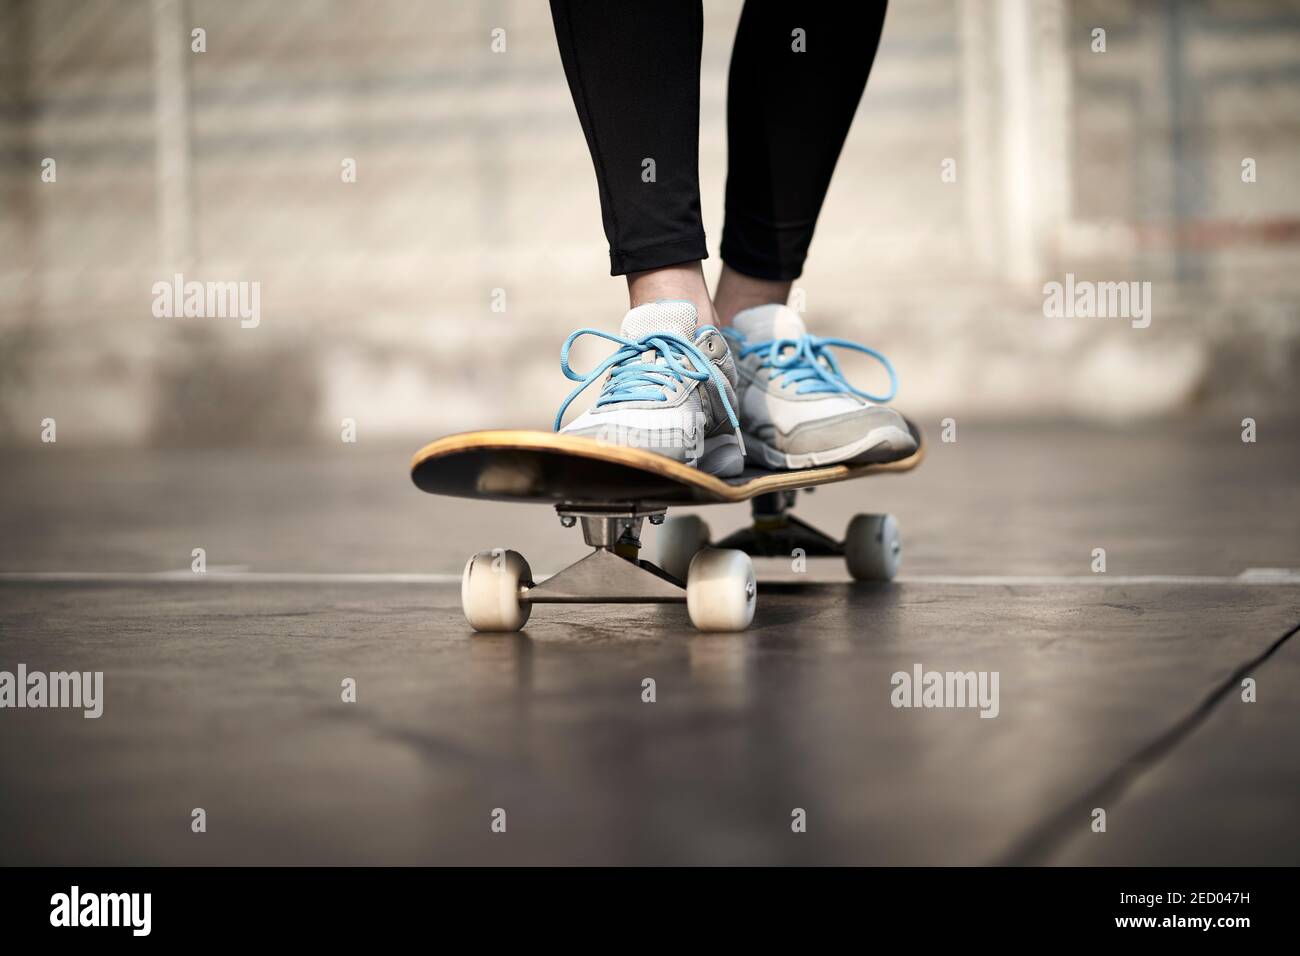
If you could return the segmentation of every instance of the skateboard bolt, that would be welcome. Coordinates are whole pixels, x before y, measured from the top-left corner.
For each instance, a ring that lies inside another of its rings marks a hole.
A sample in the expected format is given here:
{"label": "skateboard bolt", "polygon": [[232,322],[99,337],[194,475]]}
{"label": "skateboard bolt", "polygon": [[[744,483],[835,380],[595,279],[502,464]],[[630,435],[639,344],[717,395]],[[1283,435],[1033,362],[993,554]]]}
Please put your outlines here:
{"label": "skateboard bolt", "polygon": [[576,523],[576,517],[571,515],[563,515],[559,517],[561,525],[565,528],[572,528]]}
{"label": "skateboard bolt", "polygon": [[662,525],[665,519],[665,515],[662,512],[657,514],[653,514],[649,516],[650,523],[655,526]]}

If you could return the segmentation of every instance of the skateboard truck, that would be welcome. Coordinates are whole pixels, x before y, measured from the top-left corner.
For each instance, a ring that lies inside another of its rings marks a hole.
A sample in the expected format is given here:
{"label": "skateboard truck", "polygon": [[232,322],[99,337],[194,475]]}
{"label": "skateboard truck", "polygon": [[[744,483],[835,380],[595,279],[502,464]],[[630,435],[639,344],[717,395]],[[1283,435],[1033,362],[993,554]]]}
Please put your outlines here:
{"label": "skateboard truck", "polygon": [[755,497],[751,503],[753,521],[751,526],[734,532],[718,543],[717,547],[736,548],[752,556],[769,557],[790,557],[798,548],[807,557],[845,556],[844,544],[790,513],[796,497],[796,491],[780,491]]}
{"label": "skateboard truck", "polygon": [[750,526],[734,532],[712,545],[708,526],[696,515],[670,518],[659,535],[659,563],[670,575],[702,548],[713,547],[736,550],[755,557],[781,558],[808,557],[843,557],[852,578],[861,581],[889,581],[896,575],[901,558],[901,543],[896,520],[889,514],[857,514],[849,523],[843,541],[839,541],[792,514],[798,490],[788,489],[755,496],[751,501],[752,521]]}
{"label": "skateboard truck", "polygon": [[641,528],[645,518],[658,516],[661,521],[665,510],[648,511],[632,506],[628,508],[591,508],[557,505],[562,525],[570,527],[580,521],[584,540],[594,550],[590,554],[542,582],[526,589],[525,596],[530,603],[677,603],[686,601],[685,585],[652,564],[639,558]]}
{"label": "skateboard truck", "polygon": [[589,546],[598,549],[613,550],[631,559],[635,558],[640,546],[640,531],[644,519],[650,518],[652,525],[663,523],[666,508],[638,508],[634,503],[626,506],[593,507],[559,504],[556,509],[563,527],[573,527],[576,522],[581,522],[584,539]]}
{"label": "skateboard truck", "polygon": [[590,554],[539,583],[533,581],[530,568],[518,552],[500,550],[481,552],[470,559],[462,579],[462,606],[475,630],[517,630],[523,627],[534,604],[622,603],[685,603],[692,623],[701,630],[727,631],[744,630],[752,618],[756,601],[756,582],[750,557],[737,550],[706,549],[695,556],[681,576],[675,576],[639,557],[641,528],[646,517],[655,525],[663,523],[666,508],[633,503],[592,506],[563,503],[555,506],[563,527],[573,527],[580,522],[585,542],[593,549]]}

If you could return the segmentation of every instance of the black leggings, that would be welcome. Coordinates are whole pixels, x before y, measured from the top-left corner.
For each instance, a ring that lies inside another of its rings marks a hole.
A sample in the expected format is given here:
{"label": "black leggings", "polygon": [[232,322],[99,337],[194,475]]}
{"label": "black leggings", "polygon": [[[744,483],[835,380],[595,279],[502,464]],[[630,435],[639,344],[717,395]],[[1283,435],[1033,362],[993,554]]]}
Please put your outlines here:
{"label": "black leggings", "polygon": [[[885,15],[886,0],[857,0],[851,3],[749,1],[744,6],[733,47],[728,88],[728,171],[721,257],[733,270],[759,279],[788,280],[800,276],[826,191],[873,62]],[[551,9],[564,68],[595,167],[613,276],[707,258],[700,209],[698,162],[700,64],[703,14],[701,0],[551,0]]]}

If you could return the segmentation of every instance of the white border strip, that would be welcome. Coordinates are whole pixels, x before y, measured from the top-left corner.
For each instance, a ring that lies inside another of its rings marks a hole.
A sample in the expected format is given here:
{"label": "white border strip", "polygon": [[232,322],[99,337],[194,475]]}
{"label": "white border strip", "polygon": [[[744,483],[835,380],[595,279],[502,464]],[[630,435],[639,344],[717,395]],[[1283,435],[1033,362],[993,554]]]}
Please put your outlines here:
{"label": "white border strip", "polygon": [[[460,573],[359,573],[212,571],[198,573],[187,570],[152,572],[100,572],[90,571],[0,572],[0,583],[66,583],[89,584],[192,583],[204,581],[244,584],[399,584],[424,585],[457,584],[462,580]],[[896,582],[902,584],[988,587],[1119,586],[1300,586],[1300,571],[1281,569],[1250,569],[1235,576],[1157,575],[1114,575],[1105,573],[1085,575],[921,575],[899,577]],[[775,579],[787,584],[802,578],[788,574]],[[552,575],[536,575],[538,582]],[[826,579],[807,578],[824,583]]]}
{"label": "white border strip", "polygon": [[915,584],[977,586],[1001,587],[1006,586],[1159,586],[1163,585],[1202,586],[1300,586],[1300,572],[1270,570],[1266,573],[1252,569],[1235,576],[1157,575],[1116,575],[1104,573],[1071,576],[1033,575],[962,575],[905,576],[895,579],[900,583]]}
{"label": "white border strip", "polygon": [[29,583],[51,582],[56,583],[128,584],[145,583],[200,583],[206,580],[227,583],[312,584],[434,584],[460,583],[460,573],[348,573],[211,571],[199,573],[187,570],[175,571],[146,572],[0,572],[0,582]]}

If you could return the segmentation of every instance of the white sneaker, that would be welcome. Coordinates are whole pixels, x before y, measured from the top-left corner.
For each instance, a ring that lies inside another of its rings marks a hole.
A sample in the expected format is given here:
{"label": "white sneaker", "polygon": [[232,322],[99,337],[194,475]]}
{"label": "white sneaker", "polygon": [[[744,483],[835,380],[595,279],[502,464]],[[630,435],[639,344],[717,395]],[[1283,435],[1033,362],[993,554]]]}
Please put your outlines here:
{"label": "white sneaker", "polygon": [[[582,383],[563,401],[555,420],[556,431],[586,436],[613,444],[653,451],[720,477],[738,476],[744,466],[744,449],[736,407],[736,367],[725,337],[711,325],[696,329],[697,312],[690,302],[662,300],[630,309],[617,336],[591,328],[572,332],[561,351],[561,367],[567,378]],[[591,334],[617,343],[619,349],[588,374],[575,373],[569,365],[569,350],[577,338]],[[593,382],[603,377],[603,387],[594,405],[562,429],[561,420],[570,403]]]}
{"label": "white sneaker", "polygon": [[[739,378],[739,415],[750,462],[772,469],[797,469],[844,462],[863,463],[895,460],[911,454],[918,447],[905,420],[895,411],[882,404],[892,399],[898,387],[894,370],[885,357],[871,348],[842,339],[822,338],[808,334],[801,316],[787,306],[775,304],[747,309],[738,314],[727,334],[736,356]],[[827,349],[831,346],[858,350],[879,359],[889,373],[891,384],[889,395],[877,396],[854,389],[844,378],[837,362]]]}

